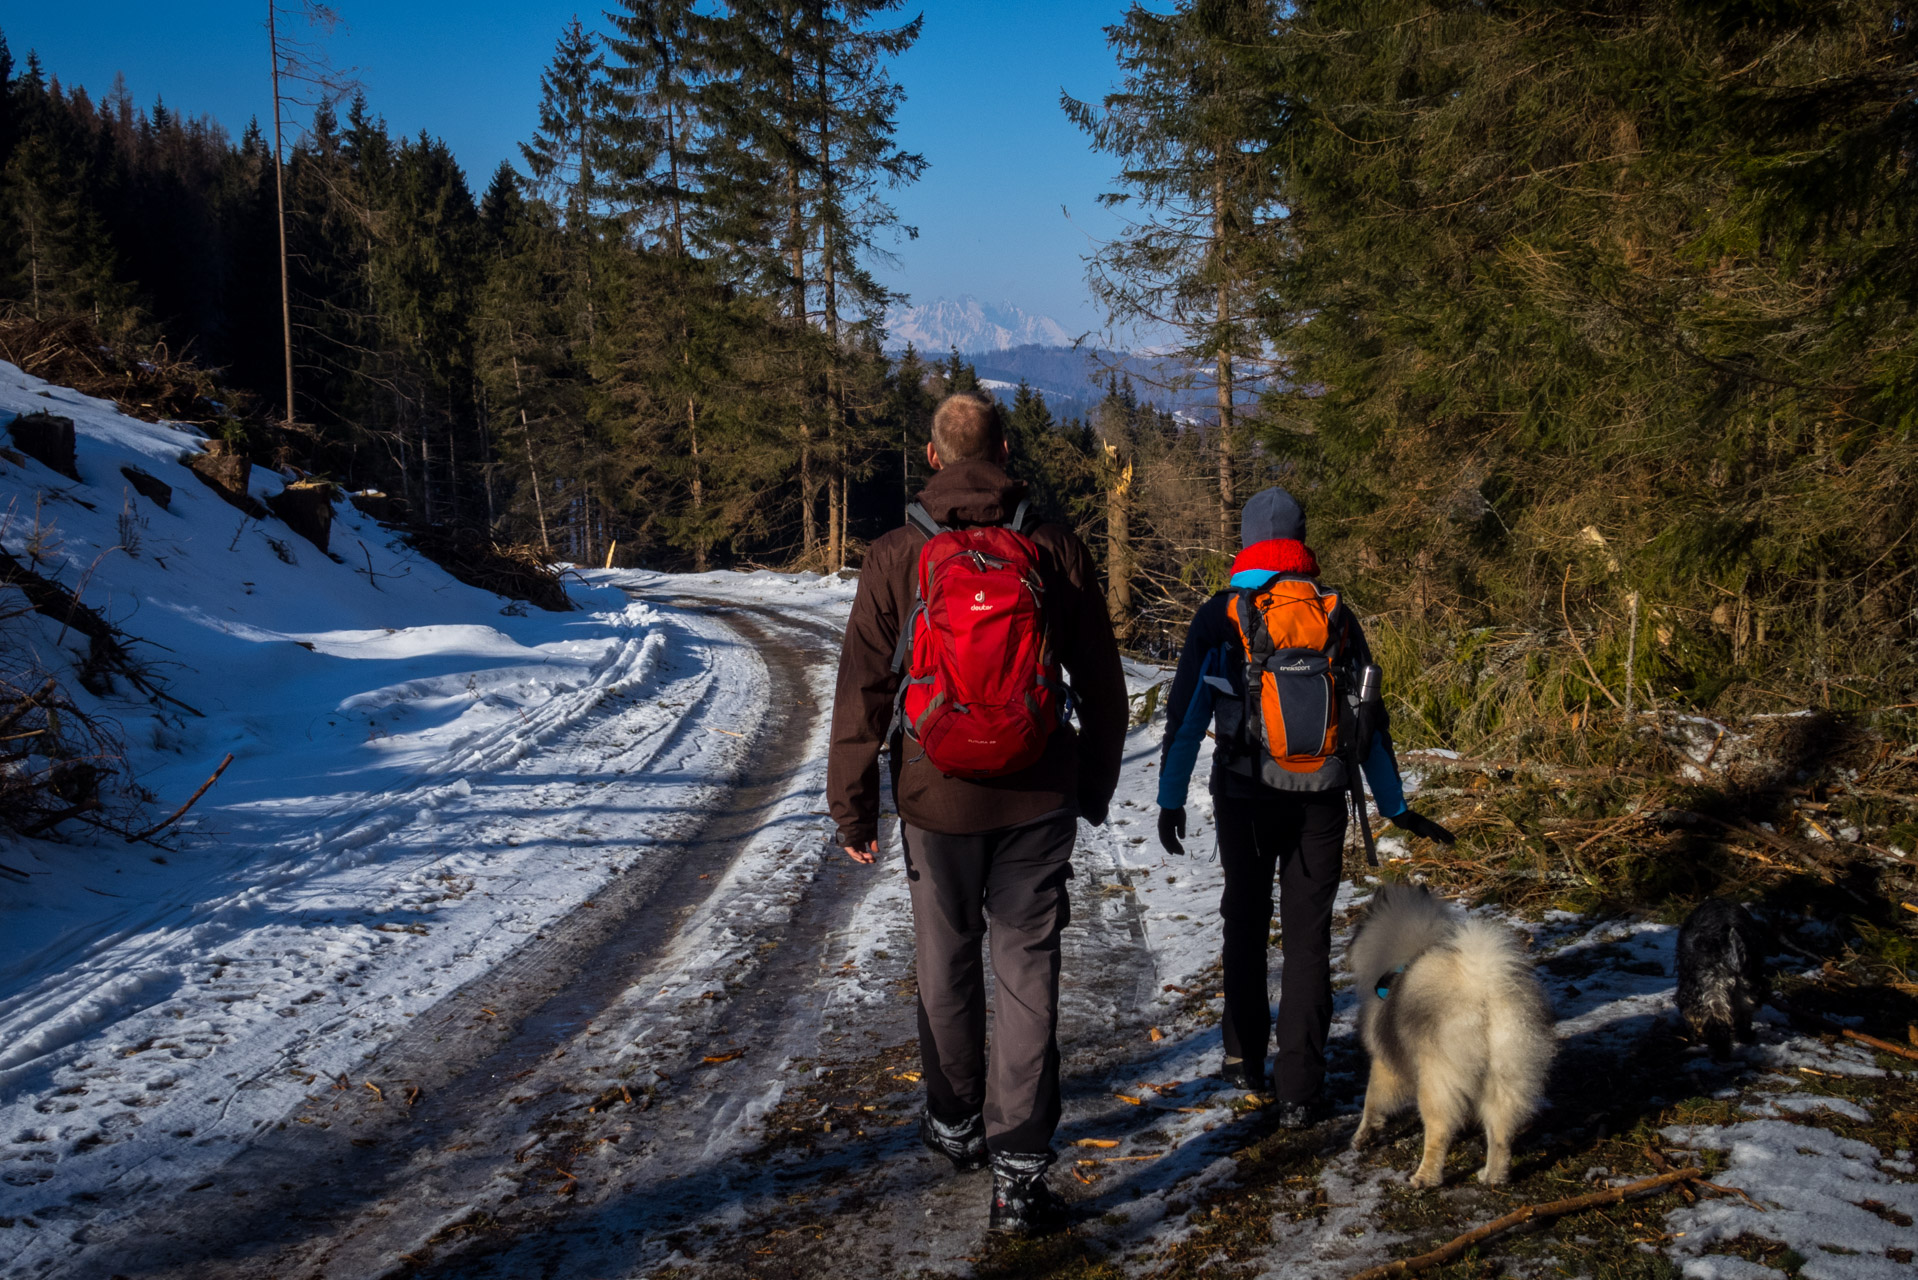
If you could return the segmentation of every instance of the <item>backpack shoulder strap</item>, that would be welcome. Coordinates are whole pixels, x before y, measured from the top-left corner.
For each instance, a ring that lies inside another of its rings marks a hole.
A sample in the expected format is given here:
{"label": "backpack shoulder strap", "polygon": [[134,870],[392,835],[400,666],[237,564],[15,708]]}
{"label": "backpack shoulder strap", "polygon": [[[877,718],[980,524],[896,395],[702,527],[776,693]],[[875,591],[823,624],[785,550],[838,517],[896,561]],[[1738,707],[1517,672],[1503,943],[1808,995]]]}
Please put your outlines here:
{"label": "backpack shoulder strap", "polygon": [[[914,623],[925,602],[919,598],[918,575],[916,571],[912,574],[913,600],[901,622],[891,664],[891,670],[895,675],[904,671],[911,656]],[[929,541],[945,530],[919,502],[909,503],[905,513],[909,527],[916,529]]]}
{"label": "backpack shoulder strap", "polygon": [[905,513],[908,524],[924,533],[928,539],[946,531],[920,503],[915,502],[908,505]]}
{"label": "backpack shoulder strap", "polygon": [[1030,514],[1031,503],[1029,499],[1022,499],[1018,505],[1011,519],[1006,525],[1012,532],[1024,534],[1026,530],[1026,523]]}

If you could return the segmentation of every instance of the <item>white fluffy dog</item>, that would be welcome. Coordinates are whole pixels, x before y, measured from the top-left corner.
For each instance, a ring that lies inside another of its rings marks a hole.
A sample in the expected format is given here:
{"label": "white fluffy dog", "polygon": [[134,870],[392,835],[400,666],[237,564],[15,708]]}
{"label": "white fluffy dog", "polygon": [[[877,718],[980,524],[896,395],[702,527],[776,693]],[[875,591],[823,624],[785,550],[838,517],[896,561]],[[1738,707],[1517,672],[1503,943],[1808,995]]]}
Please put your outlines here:
{"label": "white fluffy dog", "polygon": [[1472,918],[1420,887],[1388,884],[1379,889],[1347,955],[1348,964],[1357,979],[1360,1003],[1359,1033],[1372,1061],[1361,1122],[1351,1142],[1355,1150],[1368,1143],[1391,1115],[1416,1099],[1425,1134],[1424,1158],[1409,1180],[1418,1187],[1439,1186],[1448,1149],[1455,1135],[1475,1117],[1482,1123],[1488,1149],[1479,1180],[1496,1185],[1508,1180],[1511,1142],[1537,1109],[1554,1049],[1553,1022],[1543,990],[1509,930]]}

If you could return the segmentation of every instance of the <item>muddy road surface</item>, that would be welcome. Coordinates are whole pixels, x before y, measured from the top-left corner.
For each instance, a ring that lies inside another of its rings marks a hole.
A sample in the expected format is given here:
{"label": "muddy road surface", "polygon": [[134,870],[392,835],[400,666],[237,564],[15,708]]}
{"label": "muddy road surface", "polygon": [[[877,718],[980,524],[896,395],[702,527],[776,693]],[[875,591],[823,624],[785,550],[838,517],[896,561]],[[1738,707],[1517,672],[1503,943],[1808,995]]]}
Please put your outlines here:
{"label": "muddy road surface", "polygon": [[[652,828],[653,851],[497,967],[432,1006],[349,1077],[315,1078],[294,1111],[253,1135],[212,1177],[178,1195],[133,1199],[78,1229],[66,1259],[41,1258],[9,1274],[168,1277],[289,1277],[820,1274],[966,1271],[981,1247],[989,1178],[956,1176],[917,1145],[918,1081],[909,910],[896,841],[878,867],[857,867],[830,847],[821,798],[838,631],[815,615],[680,593],[651,600],[672,607],[686,644],[747,651],[763,664],[769,692],[759,723],[738,729],[688,720],[676,733],[730,733],[750,740],[739,769],[702,814],[607,813]],[[1081,859],[1067,949],[1063,1045],[1077,1071],[1067,1125],[1121,1108],[1083,1069],[1135,1057],[1156,976],[1126,872],[1098,858]],[[653,755],[653,773],[674,767],[672,744]]]}

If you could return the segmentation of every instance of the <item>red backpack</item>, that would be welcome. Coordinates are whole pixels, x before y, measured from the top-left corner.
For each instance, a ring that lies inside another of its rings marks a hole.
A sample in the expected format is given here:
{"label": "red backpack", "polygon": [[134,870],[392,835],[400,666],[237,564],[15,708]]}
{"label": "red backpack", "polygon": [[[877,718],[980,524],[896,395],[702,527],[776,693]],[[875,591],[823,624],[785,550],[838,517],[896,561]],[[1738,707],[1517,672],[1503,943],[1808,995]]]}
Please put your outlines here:
{"label": "red backpack", "polygon": [[1008,525],[945,529],[918,504],[908,507],[908,519],[929,535],[919,555],[915,604],[902,629],[892,668],[903,676],[896,704],[895,725],[919,744],[925,757],[945,776],[976,779],[1012,774],[1036,762],[1067,711],[1065,691],[1045,626],[1039,550],[1022,529],[1029,506],[1023,501]]}

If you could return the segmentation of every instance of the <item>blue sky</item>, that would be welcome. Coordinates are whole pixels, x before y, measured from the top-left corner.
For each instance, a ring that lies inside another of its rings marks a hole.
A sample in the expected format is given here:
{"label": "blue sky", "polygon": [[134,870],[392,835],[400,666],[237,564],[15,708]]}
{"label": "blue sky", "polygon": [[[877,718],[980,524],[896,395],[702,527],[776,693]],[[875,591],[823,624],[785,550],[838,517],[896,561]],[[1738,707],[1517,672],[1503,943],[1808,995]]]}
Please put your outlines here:
{"label": "blue sky", "polygon": [[[926,5],[923,38],[894,68],[909,96],[900,118],[899,142],[925,155],[931,166],[918,185],[893,194],[903,220],[920,228],[920,239],[896,246],[900,266],[881,275],[921,301],[970,293],[1051,315],[1076,333],[1102,320],[1085,293],[1082,257],[1118,224],[1094,203],[1115,166],[1091,152],[1056,106],[1061,86],[1080,98],[1104,93],[1115,74],[1102,29],[1122,14],[1123,0],[947,0]],[[356,68],[372,106],[398,133],[425,130],[449,142],[476,188],[534,127],[539,75],[562,26],[576,11],[590,26],[599,26],[600,7],[532,0],[335,0],[346,27],[329,42],[336,64]],[[170,5],[113,2],[10,5],[0,24],[18,62],[35,48],[49,71],[98,95],[123,71],[135,100],[147,107],[159,96],[174,110],[212,115],[237,135],[250,115],[269,120],[263,1],[206,0]]]}

